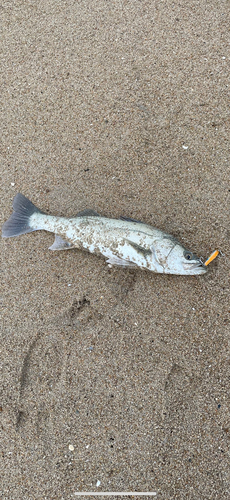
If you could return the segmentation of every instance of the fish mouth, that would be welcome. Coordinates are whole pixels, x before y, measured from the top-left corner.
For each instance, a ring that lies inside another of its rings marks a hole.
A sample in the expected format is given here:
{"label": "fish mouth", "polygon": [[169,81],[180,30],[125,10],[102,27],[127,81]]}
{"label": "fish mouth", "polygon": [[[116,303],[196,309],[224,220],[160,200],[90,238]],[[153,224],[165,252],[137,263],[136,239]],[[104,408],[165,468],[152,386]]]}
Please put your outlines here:
{"label": "fish mouth", "polygon": [[191,270],[191,274],[204,274],[208,271],[207,266],[205,266],[199,259],[198,261],[189,263],[186,263],[184,266],[185,269],[190,272]]}

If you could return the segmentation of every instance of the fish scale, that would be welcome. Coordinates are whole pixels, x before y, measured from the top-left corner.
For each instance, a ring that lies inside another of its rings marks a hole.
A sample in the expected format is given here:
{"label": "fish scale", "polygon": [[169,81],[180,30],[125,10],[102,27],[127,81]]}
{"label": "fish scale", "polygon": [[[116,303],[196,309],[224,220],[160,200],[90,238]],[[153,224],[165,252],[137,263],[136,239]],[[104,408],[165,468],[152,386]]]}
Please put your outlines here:
{"label": "fish scale", "polygon": [[[149,247],[161,239],[161,232],[146,225],[146,232],[143,229],[144,224],[116,219],[110,219],[103,217],[79,217],[70,219],[58,217],[46,216],[43,214],[36,213],[30,217],[30,223],[32,227],[37,228],[56,233],[61,236],[62,239],[71,243],[73,247],[86,249],[92,253],[101,254],[110,259],[111,264],[113,257],[116,258],[116,265],[118,265],[118,259],[124,260],[137,265],[138,267],[149,268],[151,264],[150,260],[153,260],[152,252]],[[155,261],[155,267],[160,270],[161,265]],[[172,244],[170,239],[170,249]],[[55,250],[59,249],[56,246]]]}

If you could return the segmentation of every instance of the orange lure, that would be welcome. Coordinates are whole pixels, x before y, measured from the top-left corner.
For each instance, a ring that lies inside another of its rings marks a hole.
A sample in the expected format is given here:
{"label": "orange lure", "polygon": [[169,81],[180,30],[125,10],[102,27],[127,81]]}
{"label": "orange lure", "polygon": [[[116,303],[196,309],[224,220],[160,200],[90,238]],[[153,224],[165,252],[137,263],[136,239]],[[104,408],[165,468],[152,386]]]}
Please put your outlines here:
{"label": "orange lure", "polygon": [[220,252],[217,250],[215,250],[209,257],[204,264],[204,265],[208,266],[218,255]]}

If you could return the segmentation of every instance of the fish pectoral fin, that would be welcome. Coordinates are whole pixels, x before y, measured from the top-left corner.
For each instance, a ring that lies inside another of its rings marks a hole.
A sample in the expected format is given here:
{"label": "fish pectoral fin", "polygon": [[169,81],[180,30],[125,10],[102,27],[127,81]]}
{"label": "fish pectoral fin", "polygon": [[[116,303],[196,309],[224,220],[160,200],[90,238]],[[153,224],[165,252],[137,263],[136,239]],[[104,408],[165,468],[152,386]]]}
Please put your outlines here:
{"label": "fish pectoral fin", "polygon": [[55,239],[53,245],[49,247],[49,250],[55,251],[58,250],[67,250],[75,247],[74,246],[74,245],[64,240],[59,236],[55,234]]}
{"label": "fish pectoral fin", "polygon": [[127,243],[132,246],[133,249],[139,254],[143,257],[145,258],[150,255],[152,255],[152,249],[146,248],[130,240],[126,240]]}
{"label": "fish pectoral fin", "polygon": [[87,217],[91,216],[95,216],[100,217],[102,216],[95,211],[96,210],[90,209],[85,209],[85,210],[78,212],[76,216],[78,217],[89,216]]}
{"label": "fish pectoral fin", "polygon": [[136,264],[130,261],[123,259],[120,258],[114,255],[110,257],[109,258],[106,262],[107,264],[119,266],[128,267],[136,267]]}

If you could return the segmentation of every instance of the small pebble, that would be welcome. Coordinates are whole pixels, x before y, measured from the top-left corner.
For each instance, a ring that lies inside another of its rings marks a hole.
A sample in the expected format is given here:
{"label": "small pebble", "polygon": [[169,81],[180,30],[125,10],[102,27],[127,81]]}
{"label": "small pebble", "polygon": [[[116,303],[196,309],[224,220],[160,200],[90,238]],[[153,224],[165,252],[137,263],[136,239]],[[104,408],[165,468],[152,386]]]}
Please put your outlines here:
{"label": "small pebble", "polygon": [[74,446],[73,445],[69,445],[69,449],[70,451],[74,451]]}
{"label": "small pebble", "polygon": [[11,186],[15,186],[15,183],[13,182],[11,182]]}
{"label": "small pebble", "polygon": [[101,481],[99,479],[96,484],[97,487],[99,487],[101,483]]}

